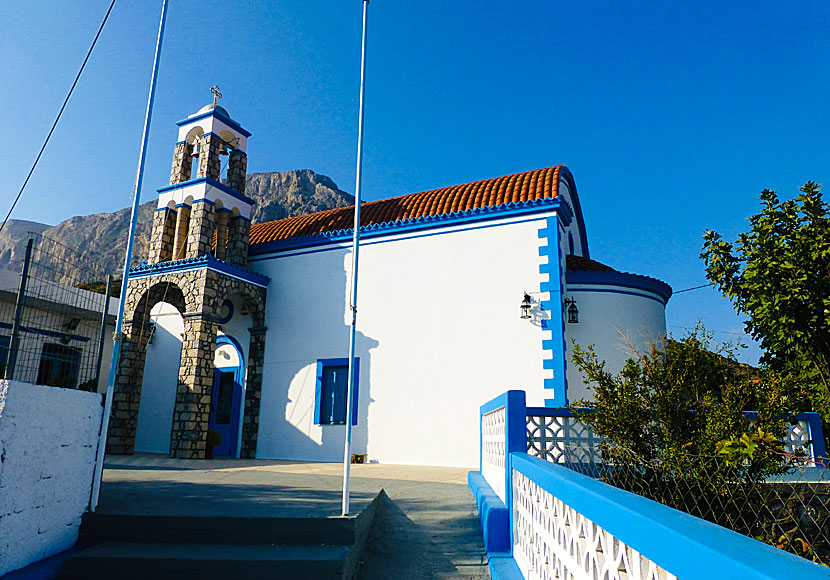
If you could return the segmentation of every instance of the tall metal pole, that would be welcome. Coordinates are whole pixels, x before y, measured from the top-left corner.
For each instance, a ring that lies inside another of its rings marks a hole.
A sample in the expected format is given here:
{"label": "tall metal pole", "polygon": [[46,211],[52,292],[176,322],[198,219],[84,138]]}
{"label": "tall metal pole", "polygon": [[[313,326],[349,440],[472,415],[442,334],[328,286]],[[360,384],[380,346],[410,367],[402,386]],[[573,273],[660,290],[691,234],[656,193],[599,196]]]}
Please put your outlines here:
{"label": "tall metal pole", "polygon": [[27,244],[23,268],[16,301],[15,311],[9,347],[5,363],[4,378],[9,380],[13,380],[19,346],[19,335],[28,279],[34,240],[30,237]]}
{"label": "tall metal pole", "polygon": [[355,357],[358,275],[358,253],[359,249],[362,170],[364,106],[366,51],[368,0],[363,0],[363,22],[359,108],[358,143],[355,195],[355,216],[353,236],[351,286],[351,302],[350,307],[352,316],[349,346],[349,362],[347,382],[346,428],[345,432],[344,467],[342,505],[342,516],[349,516],[349,498],[352,424]]}
{"label": "tall metal pole", "polygon": [[123,336],[123,320],[129,273],[142,184],[151,119],[167,11],[167,0],[163,0],[152,74],[140,151],[140,155],[134,189],[134,197],[124,265],[122,275],[121,291],[115,329],[113,349],[98,446],[93,484],[90,501],[90,511],[95,511],[99,500],[100,488],[113,395],[114,385]]}

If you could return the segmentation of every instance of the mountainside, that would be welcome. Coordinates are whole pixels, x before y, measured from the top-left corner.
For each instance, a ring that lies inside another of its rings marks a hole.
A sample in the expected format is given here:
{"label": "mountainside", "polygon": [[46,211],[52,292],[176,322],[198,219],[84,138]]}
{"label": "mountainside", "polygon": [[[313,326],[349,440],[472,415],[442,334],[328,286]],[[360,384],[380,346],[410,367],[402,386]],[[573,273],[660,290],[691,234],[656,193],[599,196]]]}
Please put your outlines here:
{"label": "mountainside", "polygon": [[[10,273],[20,271],[24,260],[27,232],[39,233],[63,245],[78,251],[113,275],[118,275],[122,267],[131,209],[125,208],[115,212],[72,217],[54,226],[23,220],[9,220],[0,235],[0,289],[17,286],[17,276]],[[329,177],[307,170],[293,170],[284,172],[256,173],[247,176],[245,193],[257,202],[251,219],[255,223],[275,220],[354,204],[354,197],[341,190]],[[156,199],[140,204],[133,255],[134,264],[146,258]]]}

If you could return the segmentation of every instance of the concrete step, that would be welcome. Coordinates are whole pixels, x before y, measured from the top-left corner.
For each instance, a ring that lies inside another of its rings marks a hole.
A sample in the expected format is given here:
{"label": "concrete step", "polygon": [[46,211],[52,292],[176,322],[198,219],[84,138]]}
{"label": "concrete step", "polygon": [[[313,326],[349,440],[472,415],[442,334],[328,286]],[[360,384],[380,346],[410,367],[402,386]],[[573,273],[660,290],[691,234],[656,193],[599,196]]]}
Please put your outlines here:
{"label": "concrete step", "polygon": [[252,580],[278,578],[326,580],[351,580],[373,523],[378,506],[387,497],[383,491],[357,516],[315,518],[198,516],[109,514],[101,513],[85,514],[81,524],[79,544],[85,548],[68,557],[57,577],[64,580],[197,578],[201,580],[241,578]]}
{"label": "concrete step", "polygon": [[264,544],[299,545],[353,545],[356,540],[356,517],[304,518],[257,518],[233,517],[126,515],[87,513],[83,517],[79,538],[79,545],[90,546],[103,542],[217,544],[259,545]]}
{"label": "concrete step", "polygon": [[287,578],[299,580],[341,580],[346,577],[345,563],[352,546],[288,546],[217,544],[135,543],[105,542],[76,553],[68,558],[57,578],[61,580],[109,580],[115,578],[122,580],[199,578],[203,580],[238,578],[249,580]]}

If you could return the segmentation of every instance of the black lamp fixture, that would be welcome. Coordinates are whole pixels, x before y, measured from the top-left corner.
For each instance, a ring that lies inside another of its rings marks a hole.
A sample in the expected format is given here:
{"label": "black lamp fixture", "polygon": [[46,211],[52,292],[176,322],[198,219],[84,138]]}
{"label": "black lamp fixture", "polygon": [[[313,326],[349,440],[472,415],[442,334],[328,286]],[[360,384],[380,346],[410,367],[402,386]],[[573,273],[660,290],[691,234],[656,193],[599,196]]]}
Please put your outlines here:
{"label": "black lamp fixture", "polygon": [[532,306],[530,297],[528,293],[524,293],[523,299],[520,305],[520,319],[531,319],[530,311]]}
{"label": "black lamp fixture", "polygon": [[563,301],[567,308],[566,310],[568,317],[568,323],[579,323],[579,312],[576,303],[575,299],[569,299],[567,298]]}

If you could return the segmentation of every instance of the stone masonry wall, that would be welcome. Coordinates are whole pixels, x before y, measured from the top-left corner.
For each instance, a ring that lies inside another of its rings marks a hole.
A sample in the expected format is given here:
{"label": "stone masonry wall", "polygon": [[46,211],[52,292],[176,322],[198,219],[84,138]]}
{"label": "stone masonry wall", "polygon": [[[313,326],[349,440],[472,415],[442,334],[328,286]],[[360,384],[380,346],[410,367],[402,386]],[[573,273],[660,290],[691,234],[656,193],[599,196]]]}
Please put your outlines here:
{"label": "stone masonry wall", "polygon": [[193,204],[190,217],[190,221],[187,239],[187,247],[185,257],[189,258],[202,256],[206,254],[210,253],[212,240],[216,225],[215,214],[215,207],[213,203],[206,201],[198,201]]}
{"label": "stone masonry wall", "polygon": [[232,264],[245,268],[248,263],[248,254],[250,238],[250,222],[241,216],[231,217],[228,238],[226,256],[226,261]]}
{"label": "stone masonry wall", "polygon": [[175,147],[170,177],[170,185],[181,183],[187,181],[191,178],[193,145],[186,143],[179,143]]}
{"label": "stone masonry wall", "polygon": [[227,182],[228,186],[240,193],[244,194],[247,168],[247,157],[245,153],[239,150],[233,150],[230,154],[228,164]]}
{"label": "stone masonry wall", "polygon": [[221,164],[221,158],[220,158],[222,142],[218,135],[207,133],[200,138],[199,160],[197,174],[197,178],[205,177],[209,177],[216,180],[220,180]]}
{"label": "stone masonry wall", "polygon": [[153,223],[149,247],[149,254],[148,259],[149,263],[157,263],[166,261],[172,259],[177,212],[169,208],[165,208],[154,212]]}

